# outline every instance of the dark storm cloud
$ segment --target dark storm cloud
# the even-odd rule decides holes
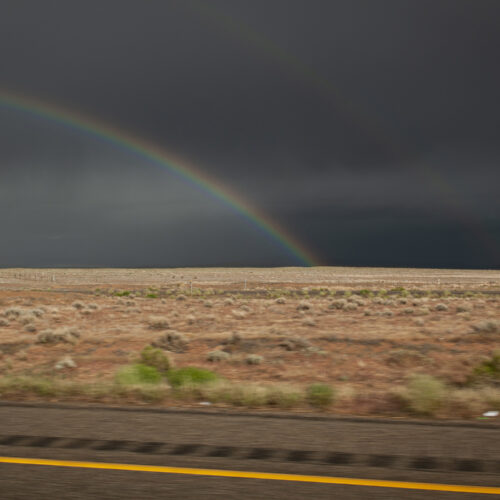
[[[6,0],[0,7],[0,87],[51,101],[110,123],[176,152],[235,189],[306,242],[330,264],[419,265],[490,267],[500,265],[500,204],[497,192],[500,155],[500,71],[498,63],[500,5],[495,1],[290,1],[140,1],[78,2]],[[234,213],[187,184],[144,164],[145,160],[92,138],[11,110],[0,109],[0,199],[4,240],[0,255],[2,265],[110,265],[114,265],[289,264],[295,261],[247,224],[241,225]],[[203,259],[198,257],[198,247],[209,240]],[[219,242],[225,238],[234,242],[229,247]],[[140,242],[149,244],[145,254]]]

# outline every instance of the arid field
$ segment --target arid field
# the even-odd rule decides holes
[[[474,418],[489,410],[500,410],[500,352],[500,303],[500,271],[343,268],[242,269],[48,270],[0,269],[0,399],[44,399],[166,406],[196,405],[302,411],[324,411],[352,415],[431,416],[446,418]],[[193,375],[186,366],[207,370]]]

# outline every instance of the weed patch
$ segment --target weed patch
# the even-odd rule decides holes
[[[171,386],[176,388],[187,385],[195,385],[204,384],[218,380],[219,376],[214,372],[205,369],[194,367],[188,367],[190,366],[177,369],[171,369],[167,374],[167,378]]]
[[[161,381],[162,377],[159,371],[154,367],[139,363],[130,365],[121,368],[115,375],[115,380],[118,384],[123,386],[141,384],[156,384]]]
[[[306,392],[307,400],[311,406],[322,409],[325,409],[332,405],[334,401],[335,395],[334,391],[332,387],[326,384],[322,384],[316,383],[317,384],[312,384],[308,387]]]

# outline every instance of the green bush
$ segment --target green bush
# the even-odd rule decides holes
[[[491,357],[492,358],[487,359],[474,368],[472,380],[474,381],[491,382],[495,383],[500,383],[500,351],[495,351]]]
[[[123,297],[128,296],[132,293],[129,291],[118,291],[113,294],[118,297]]]
[[[446,393],[446,387],[444,383],[432,376],[420,374],[412,377],[409,381],[405,395],[406,401],[410,410],[418,414],[427,415],[431,415],[444,404]]]
[[[334,401],[334,396],[335,396],[333,388],[327,384],[315,383],[308,386],[306,394],[308,402],[313,406],[319,408],[326,408],[332,405]]]
[[[212,371],[195,367],[183,367],[185,368],[171,369],[167,374],[167,378],[172,387],[180,387],[184,385],[193,385],[204,384],[209,382],[213,382],[219,379],[218,375]]]
[[[128,365],[122,368],[116,373],[115,380],[119,385],[151,384],[155,384],[161,381],[162,377],[158,370],[154,367],[139,363],[131,365]]]
[[[165,373],[170,370],[171,366],[170,360],[168,357],[161,349],[150,346],[146,346],[141,352],[141,363],[150,367],[154,367],[161,373]]]
[[[158,294],[154,293],[148,293],[147,295],[146,293],[146,298],[151,298],[153,299],[158,298]]]

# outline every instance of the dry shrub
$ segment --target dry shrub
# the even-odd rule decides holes
[[[190,314],[185,317],[187,323],[190,325],[194,324],[196,321],[196,317],[194,315]]]
[[[232,314],[235,319],[245,319],[247,315],[248,314],[244,311],[240,310],[232,310]]]
[[[462,388],[453,390],[448,393],[447,402],[447,410],[451,415],[465,418],[469,418],[480,415],[485,411],[494,410],[500,410],[500,388],[485,386],[476,388]]]
[[[251,365],[257,365],[262,363],[264,359],[263,356],[258,355],[254,354],[249,354],[245,359],[245,363]]]
[[[278,297],[275,301],[276,304],[284,304],[286,303],[286,299],[283,297]]]
[[[233,332],[227,339],[223,341],[223,344],[227,344],[232,345],[240,344],[242,340],[242,338],[241,334],[237,332]]]
[[[6,327],[10,325],[8,324],[10,324],[8,320],[4,318],[0,318],[0,327]]]
[[[316,326],[316,322],[313,318],[307,317],[309,318],[305,318],[302,323],[303,326],[313,327]]]
[[[33,315],[37,317],[41,317],[45,314],[45,310],[41,308],[35,308],[30,311],[30,313]]]
[[[154,341],[151,345],[158,348],[174,352],[181,353],[185,351],[188,345],[189,341],[183,334],[178,332],[173,331],[166,333]]]
[[[4,311],[4,315],[7,317],[11,317],[15,318],[20,316],[24,311],[23,309],[16,307],[10,307]]]
[[[471,324],[473,332],[478,333],[496,333],[500,332],[500,321],[494,320],[484,320],[472,325]]]
[[[388,317],[392,317],[394,312],[389,309],[384,309],[381,314],[384,316]]]
[[[396,349],[388,352],[385,358],[386,364],[390,365],[394,365],[402,367],[406,367],[421,363],[425,360],[425,356],[417,351],[408,349]]]
[[[228,360],[230,358],[230,354],[224,351],[220,350],[215,350],[210,352],[209,352],[206,357],[207,361],[214,362],[219,362]]]
[[[187,299],[187,297],[185,295],[181,294],[177,296],[176,299],[176,300],[181,301],[183,301]]]
[[[448,310],[448,306],[446,304],[442,303],[438,303],[434,308],[435,311],[446,311]]]
[[[86,306],[80,301],[76,301],[72,303],[72,307],[78,310],[80,310],[84,308]]]
[[[155,329],[161,330],[162,329],[168,329],[169,327],[169,322],[168,318],[159,316],[152,316],[148,318],[148,323],[150,328]]]
[[[444,405],[447,392],[446,385],[441,381],[430,375],[419,374],[412,377],[409,382],[405,391],[401,394],[409,410],[417,414],[426,415],[432,415]]]
[[[416,315],[428,315],[430,312],[429,308],[425,307],[418,308],[415,312]]]
[[[23,313],[18,319],[21,324],[26,325],[30,323],[32,323],[36,321],[36,316],[33,315],[29,313]]]
[[[310,310],[311,308],[311,304],[307,303],[309,302],[301,301],[297,306],[297,310],[303,311]]]
[[[40,332],[36,337],[36,343],[41,344],[54,344],[62,342],[74,344],[78,342],[80,335],[79,331],[73,327],[65,327],[54,331],[49,329]]]
[[[54,367],[56,370],[60,370],[66,368],[73,369],[77,367],[77,365],[71,357],[67,356],[66,356],[60,360],[56,363]]]
[[[284,348],[289,351],[295,351],[305,349],[311,346],[311,344],[308,340],[295,336],[282,340],[279,344],[279,346]]]
[[[34,332],[37,330],[36,325],[32,323],[29,323],[24,326],[24,330],[27,332],[33,333]]]
[[[88,303],[88,308],[94,310],[95,310],[99,309],[98,305],[94,303],[90,303],[89,305]],[[133,305],[133,303],[132,301],[127,301],[126,303],[127,307],[132,302]]]
[[[345,306],[345,310],[349,311],[353,311],[357,310],[358,306],[356,302],[350,302]]]
[[[234,299],[233,299],[229,297],[224,300],[223,304],[227,306],[232,305],[234,305],[235,302]]]
[[[346,299],[338,299],[333,301],[328,305],[329,309],[345,309],[348,303]]]

